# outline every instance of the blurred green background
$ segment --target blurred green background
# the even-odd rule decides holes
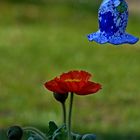
[[[136,140],[140,139],[140,113],[139,109],[140,103],[140,63],[140,42],[134,45],[127,45],[115,46],[107,44],[105,45],[99,45],[93,42],[92,43],[88,42],[86,35],[97,30],[98,26],[97,11],[101,1],[95,0],[11,0],[1,0],[0,3],[0,131],[0,140],[6,140],[5,131],[11,125],[18,125],[27,126],[29,125],[36,126],[45,132],[47,131],[48,124],[49,120],[54,120],[60,125],[62,121],[61,108],[60,104],[55,101],[52,96],[52,93],[46,90],[43,85],[46,80],[49,80],[62,73],[71,70],[86,70],[93,74],[93,80],[102,83],[103,88],[98,94],[81,97],[82,96],[75,96],[74,103],[72,128],[74,132],[85,133],[95,133],[97,136],[97,140]],[[134,6],[134,1],[128,1],[130,6],[130,14],[127,32],[128,32],[140,37],[140,13]],[[135,1],[135,5],[136,7],[138,4],[139,0]]]

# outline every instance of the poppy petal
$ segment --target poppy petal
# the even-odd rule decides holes
[[[98,83],[96,83],[88,81],[82,88],[80,88],[82,89],[75,94],[82,95],[86,95],[95,93],[99,90],[101,89],[101,85]]]
[[[87,80],[85,81],[89,80],[89,79],[91,76],[91,74],[87,72],[83,71],[78,71],[74,70],[76,71],[71,71],[67,73],[63,73],[60,77],[60,79],[65,81],[65,80],[70,79],[74,79],[85,80],[83,81]]]
[[[49,90],[56,93],[68,93],[66,91],[61,88],[60,89],[59,83],[59,79],[57,78],[54,79],[45,83],[44,86]]]

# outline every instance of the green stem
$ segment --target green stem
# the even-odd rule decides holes
[[[66,102],[62,103],[63,115],[63,123],[66,124],[66,108],[65,103]]]
[[[68,123],[68,140],[71,140],[71,122],[72,110],[73,100],[74,94],[72,92],[70,95],[70,101],[69,110]]]
[[[38,135],[41,139],[42,140],[48,140],[48,139],[44,133],[37,129],[33,127],[25,127],[24,126],[23,131],[29,131],[33,133]]]

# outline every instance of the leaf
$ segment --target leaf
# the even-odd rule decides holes
[[[60,132],[56,133],[53,135],[52,140],[66,140],[67,136],[67,133],[65,132]]]
[[[57,124],[56,126],[55,122],[51,121],[49,123],[49,129],[47,134],[48,136],[52,136],[54,132],[58,129]]]
[[[31,136],[27,139],[30,140],[42,140],[42,139],[39,135],[35,134],[31,134]]]
[[[95,140],[96,139],[96,135],[92,134],[87,134],[83,135],[83,136],[81,140]]]
[[[29,140],[34,140],[34,138],[30,136],[28,139]]]
[[[72,136],[73,140],[81,140],[82,139],[82,135],[76,133],[72,133]]]
[[[66,125],[63,125],[61,126],[57,129],[55,131],[52,136],[52,139],[50,140],[66,140],[67,138],[67,132]]]
[[[66,133],[67,132],[65,123],[64,125],[61,126],[56,129],[53,134],[54,135],[57,133],[61,132],[62,133]]]

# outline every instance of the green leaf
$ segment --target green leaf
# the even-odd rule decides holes
[[[65,132],[57,132],[59,133],[55,133],[52,138],[52,140],[66,140],[67,138],[67,133]]]
[[[30,136],[28,139],[29,140],[34,140],[34,138]]]
[[[61,126],[57,129],[55,131],[52,136],[52,139],[50,140],[66,140],[67,138],[67,132],[66,125],[63,125]]]
[[[81,140],[82,139],[82,135],[76,133],[72,133],[72,136],[73,140]]]
[[[35,134],[31,134],[31,136],[27,139],[30,140],[42,140],[42,139],[39,135]]]
[[[59,127],[52,121],[50,121],[49,124],[49,130],[47,136],[48,134],[48,139],[51,140],[66,140],[67,136],[67,132],[66,125],[65,124]]]
[[[47,134],[48,136],[52,136],[54,132],[58,129],[57,124],[56,126],[55,122],[51,121],[49,123],[49,129]]]
[[[83,135],[83,136],[81,140],[95,140],[96,139],[96,135],[92,134],[87,134]]]

